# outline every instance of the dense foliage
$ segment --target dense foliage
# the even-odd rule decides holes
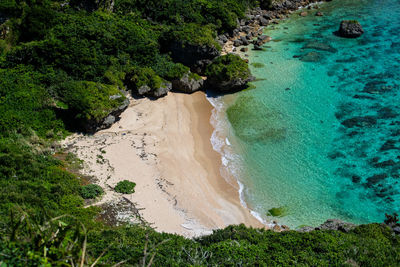
[[[82,186],[80,189],[80,195],[85,199],[94,199],[99,196],[104,192],[102,188],[99,185],[95,184],[90,184],[88,185]]]
[[[218,46],[214,39],[216,34],[232,30],[236,25],[237,19],[243,17],[246,9],[258,1],[234,0],[117,0],[113,1],[81,0],[62,1],[50,0],[1,0],[0,5],[0,241],[0,265],[19,266],[66,266],[84,264],[113,265],[155,264],[159,266],[180,265],[334,265],[393,266],[400,261],[399,239],[385,226],[375,224],[359,227],[349,233],[322,231],[309,233],[287,232],[283,234],[237,226],[217,231],[211,236],[190,240],[177,235],[161,234],[146,226],[134,225],[111,227],[99,220],[99,208],[84,206],[84,199],[94,198],[103,192],[97,185],[87,185],[72,172],[74,163],[62,154],[56,142],[67,135],[71,129],[80,129],[88,122],[99,122],[124,101],[125,97],[121,90],[128,86],[135,88],[145,85],[155,88],[165,81],[176,80],[189,71],[188,67],[171,59],[168,42],[177,41],[182,44]],[[208,68],[208,75],[220,81],[236,77],[244,78],[249,75],[247,65],[237,57],[229,55],[218,59]],[[122,193],[134,191],[134,183],[124,183],[114,188]],[[200,79],[195,73],[191,78]]]
[[[127,180],[123,180],[123,181],[118,182],[114,189],[116,192],[126,194],[130,194],[135,192],[134,187],[135,189],[136,184]]]
[[[237,55],[231,54],[219,57],[211,64],[207,67],[206,74],[210,79],[217,81],[229,81],[236,78],[244,79],[248,79],[251,75],[250,71],[246,62]]]
[[[225,229],[216,231],[211,235],[192,240],[176,235],[158,233],[151,229],[139,226],[126,226],[88,230],[73,217],[61,217],[50,220],[38,226],[29,216],[17,217],[13,222],[22,221],[18,225],[14,223],[7,227],[2,236],[0,261],[17,266],[23,266],[41,263],[49,263],[55,265],[60,265],[64,262],[79,262],[83,259],[88,266],[98,260],[99,265],[104,265],[108,266],[119,263],[129,266],[136,264],[163,266],[261,266],[285,266],[289,265],[304,266],[396,266],[400,259],[400,249],[399,245],[400,237],[395,235],[386,225],[374,224],[360,226],[348,232],[322,230],[305,233],[290,231],[279,233],[267,230],[247,228],[243,225],[235,226],[230,226]],[[30,225],[29,231],[23,231],[25,225]],[[46,247],[48,252],[43,252]]]

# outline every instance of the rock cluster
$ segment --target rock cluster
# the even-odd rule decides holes
[[[185,93],[192,93],[196,91],[201,90],[204,84],[204,80],[201,77],[197,78],[192,74],[189,72],[185,74],[180,78],[180,79],[172,81],[172,87],[174,91],[177,91]]]
[[[302,228],[297,231],[302,232],[308,232],[316,230],[333,230],[345,232],[348,232],[356,227],[356,225],[351,223],[344,222],[340,220],[336,219],[328,219],[327,221],[319,226],[314,228],[314,227],[307,226]]]
[[[361,36],[364,32],[364,31],[361,25],[358,21],[352,20],[345,20],[341,22],[339,29],[337,32],[337,35],[347,38],[356,38]]]
[[[134,93],[138,94],[140,96],[145,96],[157,98],[167,95],[168,92],[172,90],[172,83],[165,81],[160,85],[160,87],[153,89],[148,86],[149,85],[144,85],[137,89],[136,93],[135,91]]]
[[[285,18],[294,11],[302,7],[304,7],[313,3],[318,2],[318,0],[288,0],[281,2],[272,4],[267,11],[260,8],[256,8],[250,11],[245,19],[238,21],[238,27],[230,33],[221,34],[217,37],[217,41],[222,45],[226,44],[229,40],[233,42],[234,47],[238,47],[243,45],[246,46],[250,44],[254,44],[254,48],[257,50],[261,49],[263,42],[256,38],[262,35],[264,27],[271,24],[278,24],[278,20]],[[305,11],[301,13],[305,16],[309,13]],[[315,15],[319,16],[323,15],[320,11]],[[312,9],[310,5],[308,9]],[[319,8],[316,5],[315,8]]]

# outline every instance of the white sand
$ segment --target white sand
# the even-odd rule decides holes
[[[121,120],[108,129],[99,132],[92,136],[76,135],[67,138],[63,144],[85,161],[84,174],[94,176],[98,179],[97,183],[105,189],[106,194],[98,204],[118,200],[124,196],[141,208],[140,215],[159,232],[175,233],[190,237],[211,233],[212,229],[219,229],[231,224],[244,223],[249,226],[263,227],[240,203],[237,189],[226,182],[220,174],[221,159],[219,154],[212,149],[210,138],[213,130],[209,122],[212,108],[202,92],[198,92],[190,95],[170,93],[167,97],[154,101],[146,99],[132,100],[130,106],[121,116]],[[113,192],[112,188],[120,181],[125,179],[137,183],[135,194],[124,195]]]

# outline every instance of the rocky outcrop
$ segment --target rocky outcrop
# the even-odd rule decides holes
[[[110,112],[108,116],[107,116],[103,119],[101,121],[91,120],[87,122],[83,125],[85,132],[90,133],[94,133],[99,130],[106,129],[112,126],[112,124],[119,120],[119,118],[122,112],[129,106],[130,102],[128,98],[126,98],[122,103],[122,104]],[[122,97],[120,94],[116,95],[110,96],[110,100],[114,100]]]
[[[151,97],[156,98],[158,98],[164,96],[168,94],[168,92],[172,90],[172,84],[169,82],[165,81],[157,88],[153,88],[155,89],[150,88],[148,85],[144,85],[140,87],[136,90],[132,90],[132,92],[134,95]]]
[[[334,48],[330,45],[329,44],[317,41],[311,41],[304,45],[302,49],[312,49],[322,51],[328,51],[326,52],[336,53],[337,51],[338,50]]]
[[[211,88],[215,89],[221,92],[234,92],[242,89],[246,87],[248,82],[254,81],[256,77],[250,76],[249,77],[244,79],[242,78],[235,78],[228,80],[223,81],[219,80],[213,79],[212,78],[207,80],[207,86]]]
[[[400,225],[398,215],[397,213],[392,214],[394,215],[385,214],[386,220],[385,218],[384,224],[388,226],[396,235],[400,235]]]
[[[258,37],[256,41],[255,39],[253,42],[254,48],[254,50],[261,50],[263,45],[271,40],[271,37],[266,35],[262,35]]]
[[[354,229],[356,226],[355,224],[349,223],[336,219],[328,219],[327,221],[319,226],[314,228],[314,227],[307,226],[302,228],[297,231],[302,232],[308,232],[318,230],[333,230],[337,231],[348,232]]]
[[[190,67],[191,71],[201,74],[204,72],[206,66],[211,63],[212,59],[216,58],[216,57],[220,56],[220,52],[215,46],[202,45],[184,44],[180,42],[173,42],[170,47],[171,55],[174,60],[183,64]]]
[[[161,86],[153,90],[149,93],[147,95],[157,98],[164,96],[165,96],[169,93],[168,92],[172,90],[172,83],[164,81],[161,85]]]
[[[176,80],[172,81],[172,89],[175,91],[186,93],[192,93],[201,89],[202,89],[203,85],[204,85],[204,81],[201,77],[193,75],[193,74],[189,72],[185,74],[178,80]]]
[[[347,38],[356,38],[361,36],[364,32],[361,25],[358,21],[352,20],[345,20],[341,22],[339,30],[335,33],[339,36]]]

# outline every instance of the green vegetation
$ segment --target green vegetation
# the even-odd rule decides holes
[[[83,186],[80,189],[80,195],[85,199],[94,199],[104,193],[103,189],[98,185],[94,184],[91,184]]]
[[[136,92],[143,86],[148,86],[153,90],[154,90],[162,86],[164,80],[156,74],[154,70],[150,68],[136,68],[127,74],[127,79],[126,83],[128,84],[128,88],[129,88],[135,92]]]
[[[256,68],[262,68],[266,66],[262,63],[254,62],[256,63],[251,63],[252,66]]]
[[[173,31],[171,37],[175,40],[179,40],[184,44],[182,45],[188,44],[205,45],[218,48],[220,51],[221,47],[215,40],[215,33],[213,25],[206,25],[202,26],[192,23],[184,25],[178,29]]]
[[[135,265],[174,266],[229,266],[243,263],[247,266],[263,265],[267,266],[286,265],[309,266],[396,266],[400,259],[399,236],[395,236],[386,225],[372,224],[358,227],[347,233],[339,231],[317,231],[306,233],[291,231],[279,233],[262,229],[256,229],[248,228],[243,225],[235,226],[230,226],[224,229],[215,231],[212,235],[191,240],[175,235],[158,233],[149,228],[137,226],[127,226],[88,230],[74,217],[59,217],[37,224],[35,220],[25,214],[14,214],[13,224],[7,226],[0,243],[0,261],[14,266],[38,265],[43,264],[69,266],[72,262],[79,263],[83,260],[85,266],[89,266],[97,260],[97,264],[101,266],[110,266],[122,262],[127,266]]]
[[[83,130],[88,123],[98,123],[126,99],[122,91],[127,86],[133,90],[145,85],[155,89],[164,82],[181,78],[190,69],[170,57],[170,43],[175,40],[183,45],[205,45],[218,47],[214,39],[215,35],[235,29],[237,19],[243,17],[247,8],[258,2],[243,0],[153,0],[77,1],[36,0],[32,1],[1,0],[0,5],[0,30],[7,29],[0,41],[0,266],[82,266],[146,265],[167,266],[267,265],[360,266],[393,266],[400,261],[399,238],[385,225],[373,224],[358,227],[348,233],[337,231],[317,231],[309,233],[290,232],[280,233],[235,225],[216,231],[212,235],[192,240],[176,235],[159,233],[147,226],[132,224],[109,226],[102,220],[99,207],[84,207],[85,199],[92,199],[102,194],[102,189],[75,175],[81,164],[74,156],[62,154],[56,142],[75,130]],[[278,115],[258,101],[243,97],[228,109],[228,117],[239,137],[247,141],[284,136],[283,127],[272,123],[280,120],[273,117]],[[229,55],[216,59],[208,69],[208,75],[219,83],[237,78],[246,79],[250,75],[246,63],[237,56]],[[135,183],[124,181],[116,186],[115,190],[122,193],[134,193]],[[190,73],[190,78],[201,79],[196,73]],[[104,162],[102,150],[98,157],[100,163]],[[279,212],[271,209],[272,216],[279,216]]]
[[[226,54],[228,55],[221,56],[214,60],[212,64],[208,65],[206,71],[206,75],[211,83],[217,85],[230,82],[236,80],[240,79],[244,81],[250,78],[251,74],[249,69],[247,63],[237,55],[231,54]]]
[[[136,184],[127,180],[123,180],[123,181],[118,182],[114,189],[116,192],[126,194],[131,194],[135,192],[134,187],[135,189]]]
[[[284,207],[272,208],[268,210],[268,214],[266,215],[276,217],[281,217],[286,216],[288,212],[287,208],[283,206]]]

